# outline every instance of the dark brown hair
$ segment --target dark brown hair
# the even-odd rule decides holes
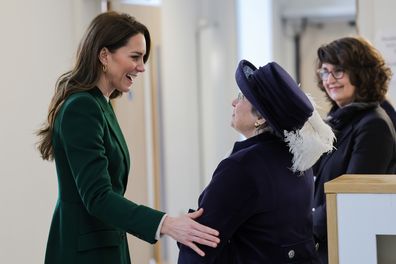
[[[349,76],[351,84],[356,87],[355,96],[355,102],[382,102],[385,98],[389,83],[392,73],[389,67],[385,63],[384,59],[378,51],[366,40],[360,37],[344,37],[336,40],[328,44],[321,46],[317,51],[317,58],[316,65],[317,69],[321,68],[323,63],[328,63],[343,69]],[[325,89],[318,73],[316,75],[318,87],[323,91],[325,91]],[[335,104],[326,93],[327,98],[335,105]]]
[[[76,92],[90,90],[95,88],[100,76],[102,65],[99,59],[99,54],[102,49],[106,48],[113,53],[119,48],[125,46],[130,38],[140,33],[144,35],[146,43],[146,53],[143,58],[144,63],[149,59],[151,40],[148,29],[134,18],[127,14],[122,14],[113,11],[103,13],[94,18],[81,41],[77,51],[75,66],[69,71],[61,75],[58,79],[55,86],[55,93],[50,103],[47,119],[40,130],[37,133],[39,140],[37,147],[41,155],[44,160],[53,160],[52,136],[54,120],[60,108],[67,97]],[[114,98],[120,96],[121,92],[115,90],[109,97]]]

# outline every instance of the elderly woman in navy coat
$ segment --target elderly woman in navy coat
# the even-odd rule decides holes
[[[314,173],[316,177],[314,203],[314,227],[315,237],[319,244],[319,253],[323,264],[327,262],[327,239],[326,204],[324,190],[324,183],[344,174],[394,174],[396,167],[396,156],[395,133],[393,123],[380,104],[385,98],[391,74],[390,70],[385,64],[384,60],[374,47],[362,38],[346,37],[322,46],[318,49],[317,74],[319,88],[325,92],[327,97],[333,105],[327,117],[328,122],[335,132],[337,138],[334,151],[322,157],[314,167]],[[387,102],[383,102],[385,108]]]
[[[286,71],[274,62],[258,69],[248,61],[243,60],[239,64],[236,73],[236,79],[241,92],[233,102],[232,127],[245,136],[246,140],[235,143],[231,155],[220,163],[214,173],[211,181],[199,198],[199,207],[205,208],[205,214],[197,221],[220,231],[220,242],[217,248],[203,248],[207,256],[201,257],[185,246],[181,245],[178,263],[222,263],[226,264],[241,263],[258,263],[262,264],[287,263],[318,263],[312,230],[313,177],[311,167],[323,153],[332,150],[334,135],[330,128],[320,118],[310,101]]]

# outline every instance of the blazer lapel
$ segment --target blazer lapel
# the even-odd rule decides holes
[[[99,89],[94,89],[93,94],[95,98],[98,102],[103,110],[104,115],[108,123],[110,128],[114,134],[122,150],[122,151],[126,158],[125,158],[128,171],[129,171],[130,165],[130,159],[129,152],[127,146],[127,144],[120,128],[116,117],[112,107],[111,105],[105,98],[102,94]]]

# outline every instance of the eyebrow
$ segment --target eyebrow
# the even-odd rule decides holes
[[[322,65],[321,69],[324,69],[329,71],[330,68],[332,68],[334,70],[336,70],[340,68],[341,67],[339,67],[335,65],[330,65],[330,67],[329,66],[324,66]]]
[[[332,71],[341,71],[339,70],[343,71],[346,70],[342,67],[340,66],[333,66],[332,69]],[[322,67],[319,69],[330,71],[328,67]]]
[[[138,51],[131,51],[128,53],[133,54],[131,53],[135,54],[142,55],[145,53]]]

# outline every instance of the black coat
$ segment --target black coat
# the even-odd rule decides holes
[[[327,237],[326,206],[324,188],[324,183],[345,174],[393,174],[396,170],[396,140],[395,131],[392,123],[388,116],[383,109],[376,104],[359,103],[355,103],[342,108],[333,108],[329,114],[330,119],[328,121],[336,135],[335,150],[329,154],[322,156],[313,168],[316,178],[315,185],[314,208],[314,231],[315,237],[320,243],[320,249],[327,249]]]
[[[394,127],[396,128],[396,112],[393,106],[388,100],[384,100],[381,104],[381,106],[385,111],[388,115],[392,122]]]
[[[314,244],[312,230],[313,175],[311,170],[306,171],[303,175],[299,176],[290,170],[292,157],[285,143],[275,136],[269,133],[265,133],[236,143],[231,155],[220,163],[215,171],[211,181],[199,198],[199,208],[204,208],[204,214],[197,221],[220,231],[221,242],[216,249],[205,247],[201,247],[206,253],[206,257],[201,257],[187,247],[181,245],[178,264],[213,263],[222,263],[226,264],[243,263],[277,264],[284,263],[317,263],[317,255]]]

